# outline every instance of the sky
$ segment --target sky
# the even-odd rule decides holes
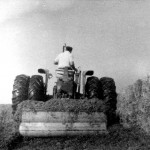
[[[50,73],[52,73],[54,77],[49,80],[48,89],[48,94],[52,94],[52,89],[56,81],[55,72],[56,67],[53,63],[56,56],[62,51],[62,47],[65,43],[68,45],[73,47],[74,60],[77,67],[81,66],[81,70],[94,70],[94,75],[100,78],[105,76],[113,78],[115,81],[118,93],[123,88],[130,84],[134,83],[137,79],[142,78],[150,74],[150,17],[150,0],[0,0],[0,69],[0,84],[1,82],[0,90],[1,92],[0,103],[11,103],[13,84],[15,77],[20,74],[33,75],[38,74],[38,68],[42,68],[49,69]]]

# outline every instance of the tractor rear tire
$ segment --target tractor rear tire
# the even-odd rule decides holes
[[[40,75],[33,75],[30,80],[28,94],[28,99],[31,100],[42,101],[46,101],[45,89],[44,86],[43,77]]]
[[[12,114],[15,114],[17,107],[17,105],[23,101],[28,99],[28,90],[30,78],[29,76],[22,74],[17,76],[16,77],[14,81],[12,95]]]
[[[105,112],[107,116],[108,122],[108,126],[110,126],[115,123],[116,113],[117,97],[116,88],[115,83],[113,79],[108,77],[102,77],[100,80],[100,82],[102,90],[102,96],[103,94],[102,98],[104,102],[106,110],[105,108]]]
[[[99,79],[97,77],[93,76],[92,77],[88,77],[87,80],[85,87],[85,92],[86,96],[88,99],[95,98],[99,98],[99,90],[100,92],[99,87],[100,89]]]

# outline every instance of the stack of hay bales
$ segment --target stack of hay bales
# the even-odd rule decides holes
[[[131,126],[138,126],[142,129],[148,133],[150,133],[150,83],[148,79],[149,78],[141,80],[140,79],[135,82],[134,84],[129,86],[125,89],[119,94],[118,99],[117,110],[121,117],[122,122],[123,124],[127,124]]]

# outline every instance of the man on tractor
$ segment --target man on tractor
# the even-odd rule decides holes
[[[58,68],[63,68],[68,67],[70,69],[77,71],[77,68],[76,70],[75,66],[72,54],[71,55],[72,51],[73,48],[69,46],[66,46],[66,48],[64,52],[59,54],[55,59],[54,62],[55,65],[58,65]]]
[[[75,67],[75,66],[72,54],[72,50],[73,48],[69,46],[65,46],[64,48],[63,46],[63,53],[61,53],[55,58],[54,63],[56,65],[58,65],[58,67],[56,71],[56,74],[57,80],[55,88],[57,89],[53,91],[55,91],[54,94],[57,97],[55,98],[59,97],[61,98],[66,97],[70,97],[68,98],[74,97],[74,94],[76,89],[76,85],[74,81],[74,75],[77,70]]]

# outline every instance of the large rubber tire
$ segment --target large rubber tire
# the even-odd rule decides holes
[[[98,78],[94,76],[90,77],[88,77],[86,83],[85,88],[85,92],[86,96],[88,99],[95,98],[99,98],[100,92],[100,84],[98,83],[100,83]]]
[[[104,102],[105,106],[105,112],[107,116],[108,126],[110,126],[114,124],[115,122],[116,115],[117,101],[117,96],[115,83],[113,79],[108,77],[103,77],[100,79],[100,83],[102,88],[102,98]]]
[[[43,77],[40,75],[33,75],[30,80],[28,94],[28,99],[31,100],[42,101],[46,101],[45,89],[44,86]]]
[[[28,90],[30,78],[29,76],[23,74],[16,76],[16,77],[14,81],[12,95],[12,113],[13,115],[16,111],[17,107],[17,105],[23,101],[28,99]]]

